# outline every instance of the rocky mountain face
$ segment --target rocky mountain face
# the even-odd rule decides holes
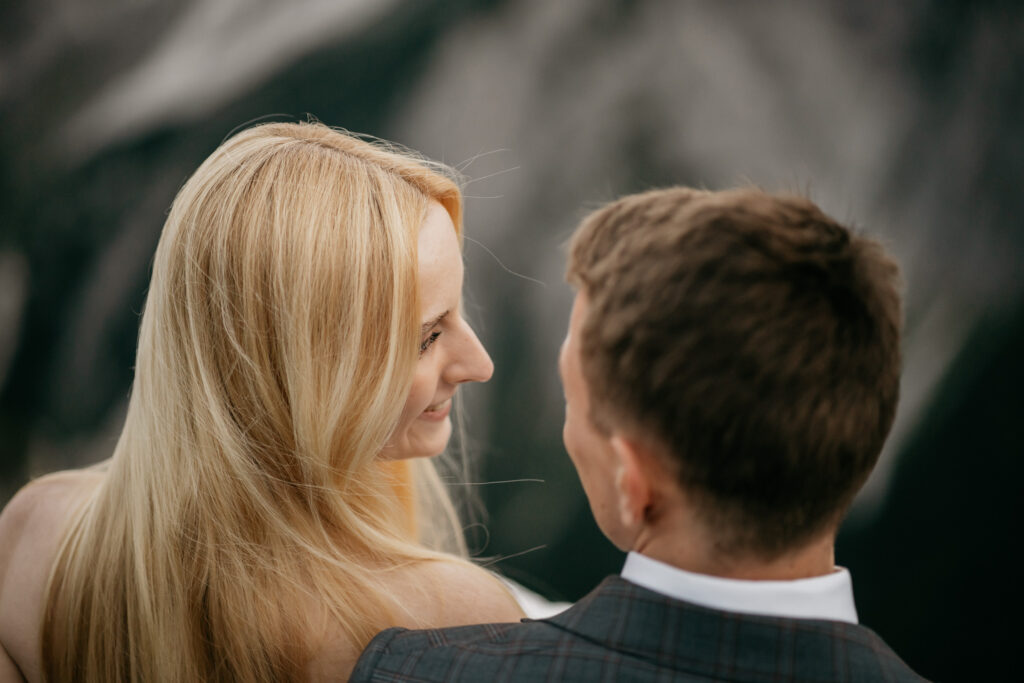
[[[599,537],[561,444],[562,398],[554,363],[573,294],[563,280],[563,243],[584,212],[622,193],[675,182],[717,188],[747,183],[808,193],[829,212],[885,239],[903,263],[908,298],[903,400],[891,442],[839,540],[839,560],[854,570],[862,618],[928,677],[977,679],[978,661],[988,662],[995,681],[1009,635],[991,610],[1006,602],[986,576],[996,568],[997,548],[1021,509],[1009,486],[1019,472],[1020,349],[1024,314],[1024,192],[1024,10],[1012,2],[702,2],[583,0],[252,1],[228,0],[67,2],[10,0],[0,7],[0,492],[3,500],[31,474],[98,461],[110,453],[123,416],[150,260],[167,208],[184,179],[231,130],[265,116],[300,120],[310,114],[329,124],[392,139],[454,165],[467,176],[467,299],[470,313],[497,365],[493,382],[472,391],[470,431],[482,481],[524,481],[478,487],[491,517],[474,542],[503,570],[549,593],[575,598],[618,565],[619,555]],[[967,636],[939,625],[966,621],[982,625]]]

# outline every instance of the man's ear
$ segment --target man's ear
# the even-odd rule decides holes
[[[646,455],[643,446],[624,434],[616,433],[611,438],[611,444],[617,460],[615,480],[621,524],[627,529],[636,531],[645,521],[648,510],[652,503],[652,489],[644,459]]]

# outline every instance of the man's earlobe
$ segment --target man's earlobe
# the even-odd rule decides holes
[[[646,472],[640,460],[643,456],[639,452],[636,444],[619,433],[611,437],[611,444],[617,460],[615,479],[621,525],[628,530],[638,531],[645,521],[652,499],[651,487]]]

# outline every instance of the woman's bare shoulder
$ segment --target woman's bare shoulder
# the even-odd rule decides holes
[[[57,472],[34,480],[17,492],[0,513],[0,643],[22,671],[31,679],[38,666],[36,648],[45,587],[64,530],[69,522],[72,511],[102,479],[103,474],[93,470]]]
[[[394,607],[391,611],[394,626],[416,629],[437,628],[481,623],[516,622],[525,616],[511,593],[493,574],[478,566],[455,557],[416,562],[389,569],[383,579]],[[328,637],[325,645],[310,666],[311,680],[336,680],[350,673],[360,653],[347,637],[338,632],[334,638]]]
[[[48,537],[47,530],[52,529],[59,533],[67,522],[71,511],[105,476],[97,470],[71,470],[49,474],[29,482],[16,493],[0,513],[0,550],[0,580],[5,575],[4,564],[18,554],[13,552],[14,546],[26,537],[31,541],[42,540]]]
[[[431,628],[481,623],[516,622],[525,616],[520,606],[506,586],[492,573],[467,561],[454,558],[421,562],[396,571],[396,593],[406,596],[404,603],[410,622],[399,624],[412,628]]]

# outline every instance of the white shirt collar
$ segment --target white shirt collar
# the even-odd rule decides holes
[[[689,572],[634,552],[629,552],[621,574],[623,579],[663,595],[713,609],[759,615],[804,619],[822,619],[857,624],[858,620],[853,598],[851,577],[848,570],[840,568],[828,575],[802,579],[761,581],[731,579]]]

